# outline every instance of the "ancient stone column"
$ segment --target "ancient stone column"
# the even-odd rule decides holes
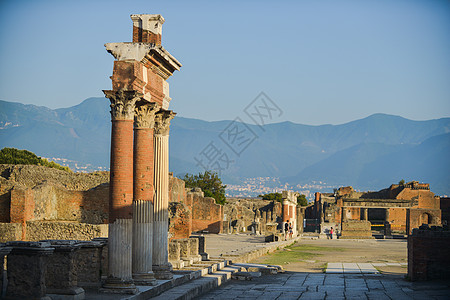
[[[362,209],[363,211],[363,220],[368,221],[368,208],[364,208]]]
[[[156,283],[152,268],[153,228],[153,196],[154,190],[153,185],[154,177],[153,136],[153,131],[155,114],[159,108],[155,103],[144,102],[137,105],[135,111],[134,136],[134,166],[133,219],[133,252],[132,271],[135,284],[144,285],[151,285]]]
[[[132,217],[133,213],[132,209],[133,193],[133,127],[135,104],[142,96],[135,91],[117,90],[119,91],[104,91],[106,97],[110,99],[111,103],[112,130],[111,139],[110,185],[109,208],[108,262],[108,278],[103,288],[118,291],[125,293],[135,293],[136,289],[132,279]]]
[[[153,271],[157,279],[169,279],[173,277],[172,270],[172,266],[168,260],[168,204],[169,164],[169,142],[168,144],[170,125],[170,121],[176,115],[171,111],[164,110],[157,113],[155,118],[154,141],[154,179],[155,195],[154,199],[153,246]]]
[[[390,213],[389,208],[386,208],[385,211],[385,222],[388,223],[389,223],[390,219]]]

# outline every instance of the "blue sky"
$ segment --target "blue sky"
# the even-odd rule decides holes
[[[167,21],[163,26],[163,46],[184,65],[170,80],[172,101],[171,106],[180,116],[211,120],[233,119],[242,114],[243,109],[263,90],[285,113],[276,121],[289,121],[306,124],[339,124],[365,117],[374,113],[388,113],[416,120],[450,117],[450,1],[415,0],[270,1],[49,1],[2,0],[0,4],[0,99],[56,108],[74,106],[89,97],[103,97],[101,90],[111,88],[113,57],[105,51],[104,43],[131,41],[132,23],[129,15],[135,13],[161,13]]]

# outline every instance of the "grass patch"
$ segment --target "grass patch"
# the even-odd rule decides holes
[[[318,253],[321,252],[328,252],[343,251],[346,249],[335,247],[326,247],[309,245],[293,244],[283,249],[278,250],[271,254],[263,258],[264,262],[262,262],[268,264],[281,265],[285,265],[294,262],[298,262],[302,260],[310,259],[315,256],[323,255],[325,253]]]

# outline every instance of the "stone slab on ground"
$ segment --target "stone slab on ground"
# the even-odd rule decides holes
[[[275,275],[265,275],[259,278],[255,278],[251,281],[232,281],[216,289],[195,299],[204,300],[233,299],[310,299],[356,299],[360,300],[381,299],[406,299],[410,300],[417,299],[447,299],[450,294],[450,287],[449,283],[440,282],[416,283],[407,281],[400,275],[345,274],[321,274],[294,272],[284,272],[286,273]]]
[[[349,274],[379,274],[378,270],[374,267],[375,263],[374,264],[370,263],[328,263],[327,266],[327,270],[326,268],[325,273],[330,274],[340,274],[344,273]]]

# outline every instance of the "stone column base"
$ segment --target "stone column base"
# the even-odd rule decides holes
[[[185,264],[183,260],[179,260],[175,261],[169,261],[169,263],[171,263],[173,267],[173,269],[181,269],[185,267]]]
[[[79,287],[74,287],[76,288],[62,289],[47,289],[47,294],[51,299],[66,300],[84,300],[85,298],[85,293],[84,289]]]
[[[102,288],[98,290],[103,293],[125,294],[135,294],[139,291],[138,290],[132,280],[126,281],[117,278],[113,278],[109,277],[106,281]]]
[[[150,273],[145,273],[133,274],[133,280],[135,285],[140,285],[147,286],[156,285],[157,283],[155,276],[156,275],[152,272],[148,272]]]
[[[167,263],[163,265],[153,265],[152,268],[153,271],[156,279],[172,279],[173,277],[172,271],[173,269],[172,265],[169,263]]]

